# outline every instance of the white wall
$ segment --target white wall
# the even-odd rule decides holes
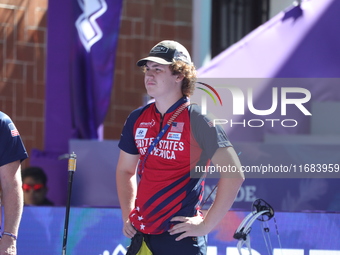
[[[197,69],[207,63],[211,60],[211,52],[210,48],[211,46],[210,42],[211,26],[211,0],[193,0],[193,46],[192,59]]]
[[[269,17],[271,18],[276,15],[280,12],[284,10],[293,5],[294,1],[295,0],[271,0],[270,3],[270,15]]]
[[[193,50],[191,54],[192,55],[192,59],[197,69],[203,66],[211,60],[210,44],[211,24],[211,0],[192,0],[193,6],[193,42],[192,46]],[[282,11],[293,5],[294,0],[271,0],[270,5],[270,18]]]

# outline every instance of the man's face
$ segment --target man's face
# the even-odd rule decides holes
[[[164,65],[156,63],[157,62],[147,61],[145,68],[145,75],[144,80],[146,89],[149,95],[156,98],[159,97],[167,96],[172,93],[176,92],[181,89],[179,85],[176,81],[177,75],[173,75],[170,70],[169,65]]]
[[[47,188],[44,186],[40,180],[37,180],[31,177],[25,177],[23,181],[24,205],[38,205],[42,204],[45,198],[47,192]]]

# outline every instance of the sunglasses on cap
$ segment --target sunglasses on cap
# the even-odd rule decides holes
[[[23,184],[22,189],[23,187],[24,192],[25,190],[26,192],[31,190],[32,188],[34,191],[38,191],[44,188],[44,185],[42,184],[37,184],[31,185],[27,184]]]

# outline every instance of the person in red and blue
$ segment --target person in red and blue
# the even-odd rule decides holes
[[[153,98],[154,102],[135,110],[129,115],[123,128],[119,144],[120,154],[116,170],[117,182],[117,189],[124,223],[123,232],[125,236],[133,239],[137,234],[142,234],[150,251],[155,255],[191,255],[206,254],[207,246],[206,236],[222,219],[231,207],[239,189],[244,180],[239,160],[224,130],[219,126],[213,126],[210,118],[201,114],[200,106],[194,105],[189,105],[189,98],[193,93],[196,80],[196,71],[189,54],[185,47],[176,41],[166,40],[154,46],[147,57],[140,60],[136,63],[144,70],[144,82],[148,95]],[[228,165],[240,170],[233,173],[222,173],[219,180],[215,201],[204,216],[200,212],[200,206],[203,195],[205,177],[204,173],[195,173],[196,166],[207,166],[211,164]],[[136,177],[138,173],[140,178],[138,184]],[[181,113],[176,112],[181,108]]]

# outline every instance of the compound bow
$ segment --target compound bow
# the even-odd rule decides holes
[[[261,220],[263,227],[263,232],[262,232],[265,242],[268,254],[272,254],[272,245],[269,236],[269,232],[270,230],[268,226],[268,221],[272,218],[274,218],[275,225],[279,243],[280,248],[282,251],[281,243],[276,222],[274,215],[274,209],[266,202],[262,199],[258,199],[253,202],[252,207],[252,212],[247,215],[241,223],[235,232],[233,237],[238,240],[237,247],[239,254],[242,255],[241,249],[245,244],[247,247],[250,255],[252,255],[249,234],[250,233],[252,224],[257,220]],[[265,233],[267,233],[267,239],[265,234]]]

